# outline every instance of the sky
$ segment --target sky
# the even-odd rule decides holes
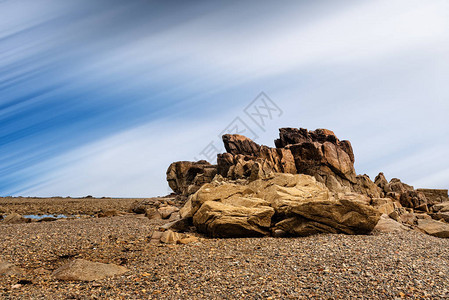
[[[381,171],[388,179],[397,178],[418,188],[449,188],[449,2],[445,0],[311,1],[216,1],[82,0],[70,1],[48,0],[0,0],[0,196],[74,196],[151,197],[170,193],[165,177],[166,170],[172,161],[207,159],[216,152],[224,152],[220,137],[224,132],[243,131],[258,143],[273,146],[280,127],[326,128],[334,131],[339,138],[350,140],[354,148],[357,174],[367,174],[373,179]],[[252,114],[259,108],[262,118]]]

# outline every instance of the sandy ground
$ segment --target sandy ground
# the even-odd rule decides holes
[[[230,239],[214,239],[202,238],[196,243],[185,245],[156,245],[148,243],[152,230],[163,221],[151,221],[141,215],[128,215],[106,218],[91,218],[11,225],[0,225],[0,260],[8,261],[24,269],[26,274],[19,276],[0,276],[0,299],[245,299],[402,299],[449,299],[449,240],[436,238],[415,232],[396,234],[379,234],[366,236],[322,235],[300,238],[278,239],[270,238]],[[93,282],[69,282],[56,280],[51,276],[52,271],[75,258],[81,258],[93,261],[120,264],[131,270],[123,275]],[[13,288],[20,280],[29,280],[28,284]]]

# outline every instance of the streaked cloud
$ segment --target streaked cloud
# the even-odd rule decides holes
[[[447,79],[449,75],[449,4],[445,1],[329,1],[268,3],[231,1],[219,4],[199,1],[187,4],[132,1],[78,1],[70,3],[50,0],[0,1],[0,194],[47,195],[79,195],[146,196],[166,193],[165,169],[172,160],[192,159],[210,139],[214,138],[263,89],[286,111],[282,118],[271,123],[258,141],[271,145],[278,127],[327,127],[354,143],[358,172],[375,176],[377,171],[385,171],[388,177],[399,177],[418,186],[444,187],[448,182],[449,159],[443,154],[449,145],[447,116],[449,112]]]

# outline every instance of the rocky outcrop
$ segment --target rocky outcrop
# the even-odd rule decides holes
[[[448,194],[448,190],[446,189],[418,189],[415,191],[422,193],[425,197],[426,198],[429,205],[433,205],[449,201]]]
[[[356,184],[356,175],[354,167],[354,156],[352,147],[349,141],[340,141],[332,131],[324,129],[318,129],[314,131],[309,131],[306,129],[280,128],[280,138],[275,141],[276,147],[290,149],[295,159],[296,167],[299,173],[311,175],[322,179],[322,183],[326,183],[328,177],[333,176],[338,182],[344,186],[349,186],[349,183]]]
[[[317,182],[315,178],[307,175],[299,175],[276,173],[270,177],[243,182],[235,182],[217,179],[210,183],[205,185],[192,196],[181,211],[181,217],[193,217],[193,223],[199,231],[215,237],[235,237],[262,236],[281,231],[288,235],[297,236],[303,236],[320,233],[367,234],[373,229],[380,217],[381,213],[363,201],[334,198],[325,185]]]
[[[177,194],[184,195],[184,196],[192,194],[198,190],[202,185],[209,182],[213,179],[216,174],[217,170],[216,166],[212,165],[206,161],[202,160],[202,161],[195,162],[181,161],[173,163],[170,165],[166,173],[168,183],[171,189]]]
[[[408,190],[408,191],[403,192],[400,197],[400,202],[403,207],[412,208],[418,210],[424,211],[428,212],[427,201],[425,195],[421,192],[416,191],[412,190]]]
[[[368,175],[357,175],[354,168],[355,159],[351,143],[345,140],[339,140],[332,131],[325,129],[311,131],[301,128],[281,128],[275,143],[276,148],[260,145],[242,135],[234,134],[227,134],[223,136],[226,153],[217,155],[217,166],[211,165],[204,161],[196,162],[178,162],[171,165],[166,173],[169,184],[176,193],[190,197],[185,206],[177,213],[185,225],[185,220],[190,220],[197,229],[212,236],[258,236],[265,235],[282,236],[289,235],[300,236],[323,232],[330,233],[362,234],[370,232],[374,226],[373,222],[382,214],[387,216],[383,227],[400,228],[395,222],[410,228],[417,228],[419,220],[435,219],[444,222],[449,221],[449,211],[444,203],[448,201],[447,190],[416,189],[396,178],[388,181],[383,173],[379,173],[373,182]],[[310,194],[304,199],[305,191]],[[296,177],[299,173],[302,177]]]

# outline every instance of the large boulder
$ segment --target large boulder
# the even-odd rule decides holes
[[[293,235],[301,236],[305,236],[318,233],[333,233],[356,234],[367,234],[371,232],[378,222],[381,215],[377,210],[372,207],[363,204],[359,202],[346,200],[328,200],[316,201],[315,200],[296,203],[290,210],[293,213],[294,217],[282,221],[276,224],[275,227]]]
[[[274,214],[274,209],[266,206],[260,207],[247,207],[239,205],[226,204],[221,202],[213,201],[206,201],[196,213],[193,218],[193,223],[199,231],[204,232],[214,237],[247,237],[268,235],[271,224],[271,219]]]
[[[169,167],[166,173],[168,183],[171,189],[177,194],[187,196],[195,192],[204,184],[209,182],[213,179],[217,172],[217,167],[214,165],[212,165],[208,162],[203,160],[196,162],[181,161],[172,163]]]
[[[449,224],[434,220],[422,219],[418,219],[418,228],[428,234],[436,237],[443,238],[449,238]]]
[[[411,230],[400,223],[392,219],[385,214],[383,214],[375,227],[373,231],[377,232],[388,233],[399,232]]]
[[[334,198],[332,194],[323,183],[319,183],[313,176],[276,173],[268,177],[249,181],[234,182],[218,178],[210,183],[203,186],[192,196],[180,212],[182,217],[193,217],[193,223],[198,230],[211,236],[228,237],[261,236],[280,230],[295,236],[303,236],[318,233],[368,234],[376,225],[381,214],[377,209],[367,204],[363,195]]]

